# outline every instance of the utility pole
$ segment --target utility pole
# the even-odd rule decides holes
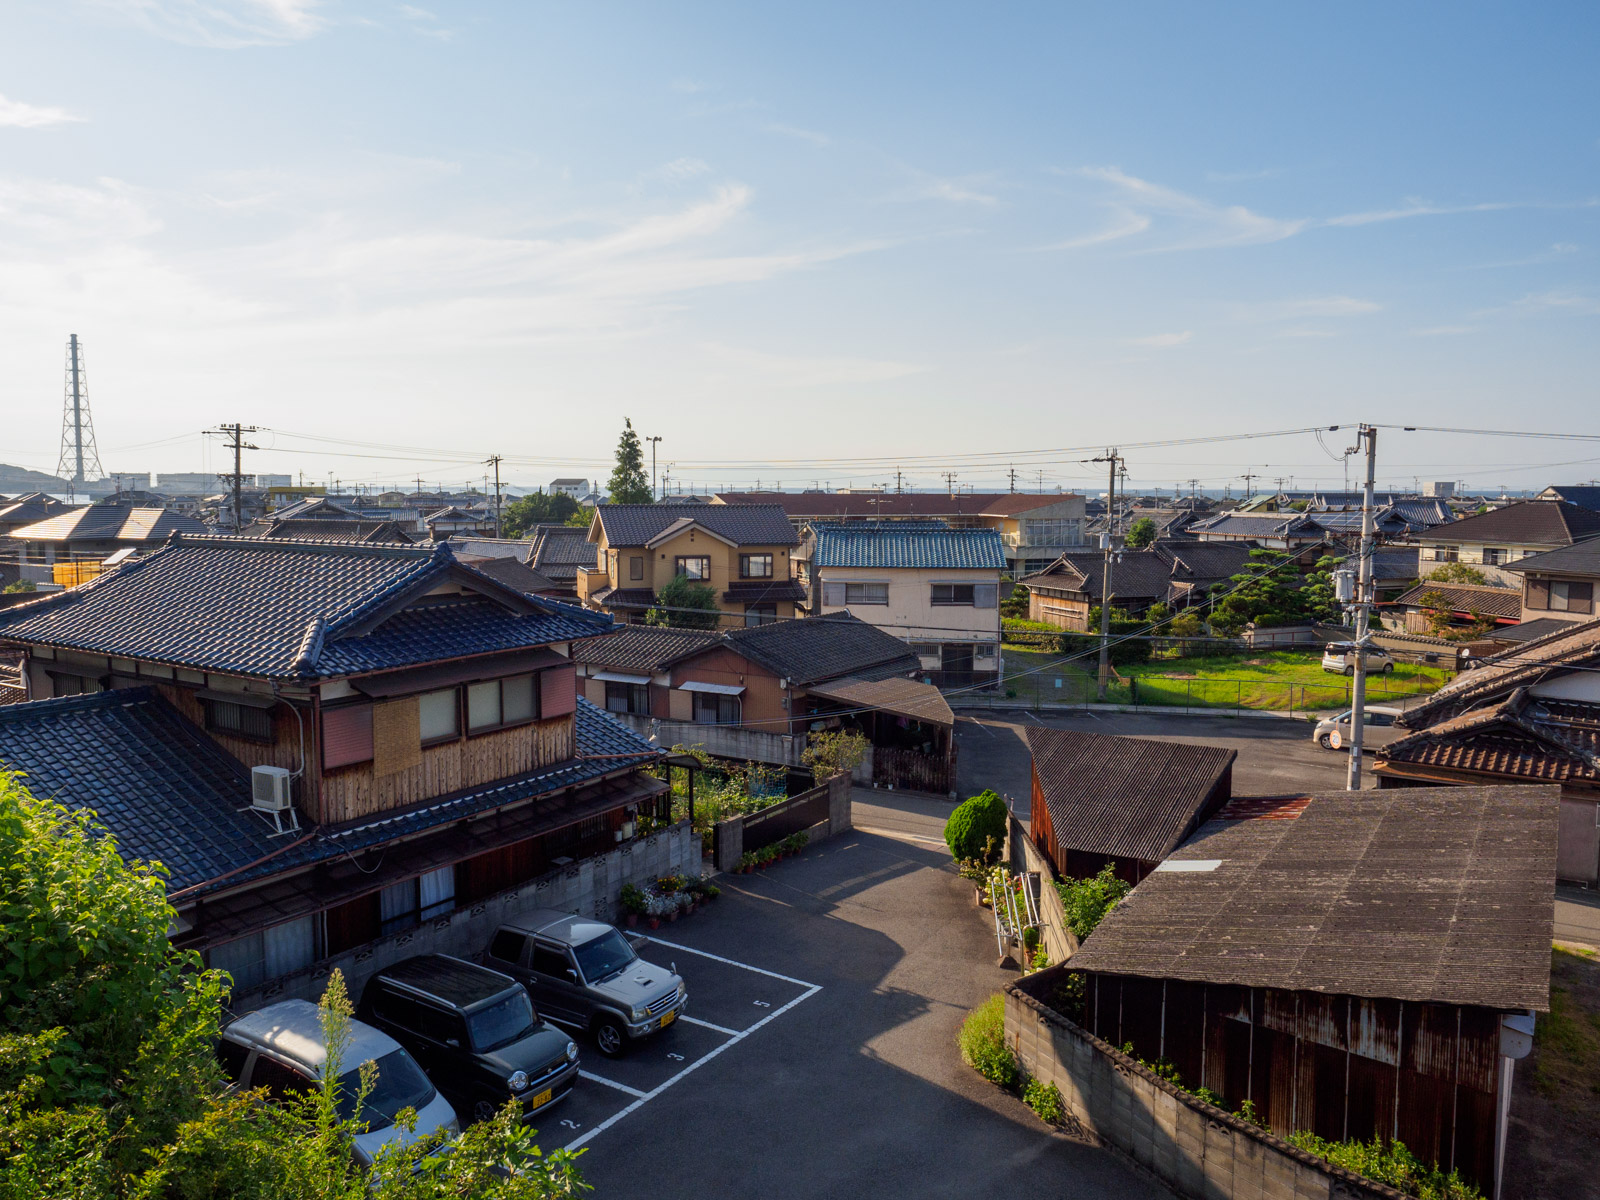
[[[1348,453],[1359,453],[1365,443],[1366,465],[1363,498],[1359,569],[1354,597],[1356,639],[1351,712],[1351,741],[1346,790],[1360,791],[1364,735],[1365,697],[1370,616],[1373,605],[1373,554],[1375,538],[1374,509],[1375,460],[1377,430],[1372,425],[1360,424],[1356,445]]]
[[[895,475],[895,490],[897,495],[902,493],[902,471],[897,468]]]
[[[955,495],[955,485],[956,473],[952,472],[945,472],[942,476],[946,481],[949,495],[953,498]]]
[[[224,424],[214,431],[230,439],[228,443],[233,452],[234,460],[233,474],[226,477],[231,481],[233,515],[234,519],[233,531],[236,535],[242,531],[242,451],[246,449],[254,450],[260,448],[243,440],[243,434],[258,431],[258,427],[242,425],[235,423],[231,425]]]
[[[501,489],[500,470],[501,456],[493,455],[486,462],[494,467],[495,501],[495,538],[499,539],[502,535],[501,512]]]
[[[1101,703],[1106,700],[1110,671],[1109,648],[1109,621],[1112,595],[1111,586],[1115,536],[1115,495],[1119,464],[1123,461],[1115,449],[1108,449],[1106,453],[1089,461],[1108,463],[1107,530],[1102,536],[1103,563],[1102,568],[1100,633],[1098,660],[1097,698]]]
[[[1251,484],[1254,479],[1260,477],[1257,473],[1244,473],[1241,477],[1245,483],[1246,491],[1244,499],[1248,501],[1252,495]]]
[[[1017,491],[1016,484],[1018,474],[1013,465],[1008,472],[1009,482],[1009,492],[1014,493]]]
[[[1044,477],[1045,473],[1041,469],[1036,472],[1038,479],[1038,493],[1043,495],[1044,489]]]
[[[652,466],[652,500],[660,499],[656,491],[657,481],[656,469],[657,455],[657,445],[663,438],[659,435],[649,437],[645,439],[651,443]]]

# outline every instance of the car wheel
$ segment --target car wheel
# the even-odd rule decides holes
[[[1392,675],[1395,669],[1395,665],[1391,662],[1389,663],[1385,663],[1382,669],[1382,673],[1386,675]]]
[[[493,1101],[485,1098],[477,1101],[472,1108],[473,1118],[476,1122],[492,1121],[497,1115],[499,1109]]]
[[[1331,750],[1332,746],[1328,734],[1325,733],[1318,736],[1317,739],[1319,746],[1325,750]]]
[[[1355,671],[1354,665],[1347,665],[1343,671],[1343,675],[1348,677],[1354,675]]]
[[[622,1055],[626,1048],[627,1042],[626,1034],[619,1022],[612,1018],[603,1018],[593,1027],[597,1047],[603,1055],[614,1058]]]

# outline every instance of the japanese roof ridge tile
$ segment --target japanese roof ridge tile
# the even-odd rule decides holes
[[[438,557],[442,547],[448,553],[447,543],[422,544],[407,543],[331,542],[316,539],[266,538],[242,534],[184,534],[175,531],[164,546],[241,548],[269,552],[308,552],[349,557],[356,553],[369,557],[398,557],[431,558]]]
[[[440,541],[424,556],[418,554],[419,563],[415,570],[397,576],[382,587],[328,617],[327,622],[327,636],[336,640],[341,631],[380,610],[397,596],[432,574],[444,571],[455,560],[447,542]]]

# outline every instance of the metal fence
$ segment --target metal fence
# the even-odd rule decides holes
[[[1154,676],[1114,678],[1102,703],[1151,708],[1200,708],[1226,712],[1250,710],[1287,712],[1294,715],[1320,713],[1350,707],[1352,684],[1345,676],[1316,684],[1265,681],[1251,677],[1194,679]],[[949,697],[953,706],[963,708],[1024,708],[1039,711],[1067,706],[1086,707],[1099,702],[1094,679],[1062,673],[1033,678],[1027,688],[1012,688],[1017,694],[971,692]],[[1385,686],[1369,678],[1365,696],[1369,705],[1385,705],[1428,694],[1430,690]]]
[[[735,825],[742,827],[741,849],[744,854],[771,845],[788,836],[828,820],[830,815],[830,786],[825,783],[778,804],[718,823],[714,833],[714,858],[720,869],[728,869],[722,865],[730,857],[727,843]]]

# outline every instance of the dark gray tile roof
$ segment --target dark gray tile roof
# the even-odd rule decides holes
[[[530,539],[494,538],[455,533],[448,538],[451,548],[464,562],[470,557],[476,559],[509,558],[524,562],[528,561],[533,545]]]
[[[1230,773],[1237,752],[1226,748],[1033,727],[1027,729],[1028,741],[1056,840],[1061,847],[1123,859],[1149,862],[1163,859],[1194,828],[1214,790]]]
[[[1002,570],[1006,567],[1005,548],[999,533],[991,529],[951,528],[931,522],[886,521],[842,524],[817,524],[810,526],[809,559],[815,567],[902,569]]]
[[[446,543],[417,547],[209,537],[183,539],[75,588],[0,611],[0,638],[237,674],[285,678],[327,676],[439,660],[472,653],[537,646],[593,634],[610,627],[610,618],[551,600],[526,598],[457,564]],[[482,599],[429,604],[397,613],[372,628],[385,614],[449,578],[476,580],[487,589]]]
[[[1441,598],[1450,611],[1470,613],[1474,612],[1487,617],[1514,619],[1520,617],[1522,597],[1519,589],[1462,584],[1435,583],[1424,579],[1393,602],[1398,605],[1412,607],[1425,607],[1429,603],[1425,598],[1431,594]]]
[[[807,598],[805,590],[797,581],[786,579],[777,579],[762,581],[734,581],[723,593],[723,600],[730,603],[753,603],[785,601],[799,603]]]
[[[66,542],[114,540],[135,543],[163,542],[172,532],[203,534],[209,531],[202,522],[167,509],[103,503],[58,513],[34,524],[15,528],[8,536],[19,539],[43,542]]]
[[[573,643],[572,656],[575,662],[643,673],[655,673],[687,654],[719,642],[719,635],[713,630],[691,630],[628,624],[605,636],[589,638]]]
[[[1151,547],[1154,554],[1171,564],[1171,580],[1199,586],[1230,578],[1241,572],[1249,560],[1250,546],[1238,543],[1207,543],[1186,540],[1180,541],[1160,540]]]
[[[587,529],[563,526],[539,525],[532,531],[530,539],[531,545],[525,560],[549,578],[564,583],[574,583],[579,567],[594,568],[597,564],[597,546],[587,540]]]
[[[688,520],[736,544],[790,546],[797,544],[797,535],[782,506],[775,504],[650,504],[626,505],[606,504],[598,506],[596,510],[608,544],[614,547],[643,546],[676,522]]]
[[[95,812],[126,858],[161,862],[168,868],[170,890],[187,887],[253,862],[293,839],[271,837],[272,826],[258,814],[238,811],[250,804],[250,778],[244,767],[197,730],[150,687],[0,706],[0,770],[21,771],[23,784],[36,795]]]
[[[725,631],[721,640],[730,648],[799,686],[863,673],[873,669],[897,674],[918,671],[921,662],[905,642],[845,612]]]
[[[595,604],[616,608],[651,608],[657,603],[655,593],[647,588],[603,588],[590,594],[590,598]]]
[[[270,518],[254,523],[246,529],[246,535],[269,538],[326,541],[389,542],[408,544],[417,540],[393,520],[318,518],[274,519]]]
[[[722,504],[774,504],[780,506],[792,521],[886,520],[970,517],[987,513],[1003,514],[1040,506],[1031,502],[1055,503],[1073,498],[1067,494],[1023,496],[1010,493],[963,493],[953,496],[947,493],[791,492],[729,492],[716,495]]]
[[[874,709],[932,724],[954,727],[954,715],[942,693],[933,685],[901,677],[881,679],[866,679],[855,675],[810,686],[810,695],[833,700],[853,708]]]
[[[1575,622],[1556,618],[1538,618],[1533,620],[1523,621],[1515,625],[1502,626],[1492,630],[1490,635],[1495,642],[1522,644],[1567,631],[1574,627]]]
[[[1453,678],[1424,703],[1408,709],[1397,721],[1406,728],[1421,729],[1480,706],[1485,701],[1510,695],[1516,688],[1548,676],[1554,679],[1568,670],[1600,665],[1600,620],[1570,625],[1482,660],[1478,666]]]
[[[1573,485],[1575,486],[1558,485],[1546,489],[1542,494],[1600,512],[1600,486]]]
[[[1410,734],[1375,751],[1380,768],[1400,764],[1497,776],[1507,782],[1550,782],[1592,787],[1600,776],[1600,705],[1536,697],[1524,686],[1496,706],[1474,710]]]
[[[1534,554],[1505,565],[1504,570],[1520,573],[1563,574],[1600,576],[1600,536],[1588,535],[1584,539],[1567,546]]]
[[[1316,538],[1325,531],[1315,518],[1295,513],[1243,513],[1227,512],[1192,523],[1187,529],[1202,538],[1209,534],[1251,538],[1278,539],[1287,537],[1300,538]]]
[[[1413,788],[1311,796],[1295,816],[1294,807],[1245,820],[1211,819],[1168,860],[1217,864],[1213,869],[1153,872],[1103,920],[1072,961],[1073,968],[1115,974],[1516,1010],[1547,1010],[1559,791],[1554,787]]]
[[[1141,551],[1124,551],[1119,562],[1114,563],[1112,569],[1112,591],[1116,600],[1165,600],[1173,574],[1172,562],[1169,557],[1153,549]],[[1096,601],[1101,592],[1104,563],[1100,550],[1064,553],[1050,568],[1020,581],[1026,586],[1084,591]]]
[[[558,585],[540,572],[515,558],[506,557],[480,558],[463,554],[460,560],[470,568],[526,595],[540,595],[558,590]]]
[[[1536,501],[1516,503],[1433,528],[1422,535],[1428,542],[1490,544],[1501,542],[1520,545],[1568,545],[1586,535],[1600,534],[1600,512],[1563,501]]]
[[[359,518],[361,514],[349,507],[340,504],[323,496],[309,496],[274,510],[267,519],[283,520],[294,519],[336,519],[347,520]]]

